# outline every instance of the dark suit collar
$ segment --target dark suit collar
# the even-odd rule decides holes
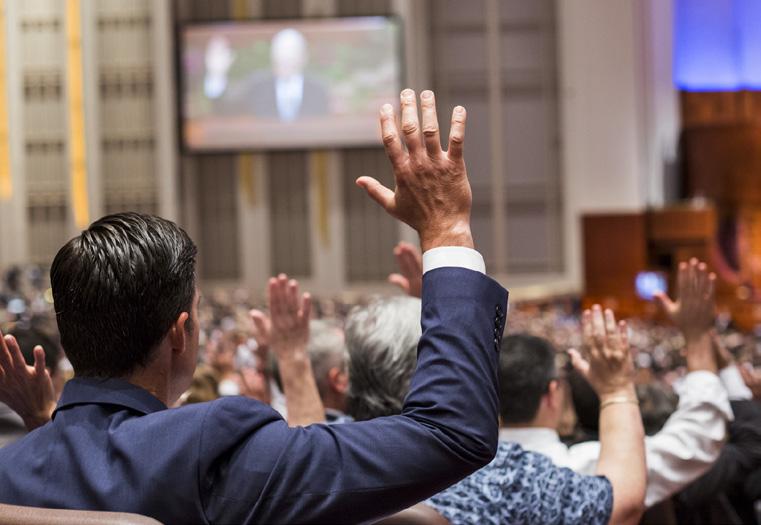
[[[74,378],[66,383],[56,409],[53,414],[53,418],[58,411],[75,405],[92,404],[105,404],[125,407],[144,414],[148,414],[167,409],[166,405],[161,401],[144,389],[121,379],[111,378]]]

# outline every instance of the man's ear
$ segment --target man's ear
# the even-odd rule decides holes
[[[169,332],[169,337],[172,350],[178,353],[183,353],[187,346],[187,337],[186,324],[189,320],[189,316],[188,312],[182,312],[173,324]]]
[[[558,410],[562,409],[562,396],[560,390],[560,385],[557,380],[553,380],[549,383],[546,396],[548,405],[552,408]]]
[[[345,372],[336,367],[332,367],[328,373],[329,384],[333,390],[341,394],[345,394],[347,391],[349,386],[349,382],[348,373]]]

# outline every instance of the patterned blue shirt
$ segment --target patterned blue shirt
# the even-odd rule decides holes
[[[518,444],[500,441],[496,458],[490,464],[463,480],[426,501],[454,525],[465,524],[547,524],[558,525],[581,524],[588,525],[608,523],[612,512],[613,498],[612,484],[604,477],[580,475],[568,469],[555,466],[549,458],[541,454],[523,450]]]

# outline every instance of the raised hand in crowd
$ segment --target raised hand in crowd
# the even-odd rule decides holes
[[[761,371],[754,368],[750,364],[748,365],[739,367],[740,373],[746,386],[750,389],[754,400],[761,400]]]
[[[453,111],[447,152],[442,150],[433,91],[423,91],[420,96],[422,111],[422,129],[419,120],[415,91],[406,88],[401,94],[401,131],[407,148],[406,152],[395,120],[393,107],[388,103],[381,108],[381,125],[383,142],[394,172],[395,180],[394,190],[385,187],[374,178],[365,176],[359,177],[356,182],[392,216],[406,223],[418,232],[423,252],[441,246],[462,246],[473,248],[473,241],[470,228],[470,215],[472,203],[472,195],[463,158],[463,147],[466,117],[466,109],[460,106],[455,107]]]
[[[259,349],[267,350],[270,346],[271,332],[272,329],[271,320],[269,316],[263,312],[255,309],[250,312],[254,327],[252,334],[257,343]]]
[[[408,295],[419,298],[422,296],[422,279],[423,273],[422,256],[418,248],[409,243],[403,241],[398,243],[394,249],[394,253],[400,273],[393,273],[389,275],[388,280],[391,283],[396,285],[400,288]]]
[[[311,296],[307,293],[300,295],[298,282],[289,278],[282,273],[276,278],[271,278],[268,285],[270,322],[264,320],[264,313],[257,311],[251,311],[252,320],[260,327],[269,325],[269,346],[277,360],[286,400],[288,415],[288,423],[292,426],[301,426],[325,420],[325,411],[315,381],[307,349],[309,338],[309,325],[311,309]]]
[[[582,354],[576,350],[569,350],[573,366],[591,385],[600,399],[600,419],[599,423],[600,451],[596,474],[606,476],[613,486],[614,505],[611,523],[637,523],[643,510],[647,478],[645,459],[644,432],[634,385],[634,367],[628,340],[626,323],[622,321],[617,324],[613,312],[609,310],[603,311],[598,304],[590,310],[586,310],[582,316],[583,338]]]
[[[680,330],[685,338],[687,366],[690,371],[705,370],[716,372],[718,367],[712,341],[711,332],[714,327],[716,314],[715,299],[715,274],[707,270],[706,264],[694,258],[687,262],[683,262],[679,265],[677,285],[678,300],[674,301],[663,293],[656,294],[656,298],[670,318]]]
[[[27,365],[15,337],[10,335],[4,336],[0,332],[0,401],[6,404],[22,418],[26,427],[30,431],[48,422],[56,406],[56,396],[50,374],[45,365],[45,356],[43,348],[39,346],[34,347],[34,366]]]

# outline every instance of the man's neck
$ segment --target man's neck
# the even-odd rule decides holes
[[[346,411],[346,406],[345,397],[336,395],[326,395],[323,400],[323,404],[326,409],[331,409],[338,412],[345,413]]]
[[[137,371],[124,379],[130,383],[144,389],[168,406],[170,406],[171,396],[169,381],[167,379],[167,375],[161,370],[152,370],[148,367]]]

